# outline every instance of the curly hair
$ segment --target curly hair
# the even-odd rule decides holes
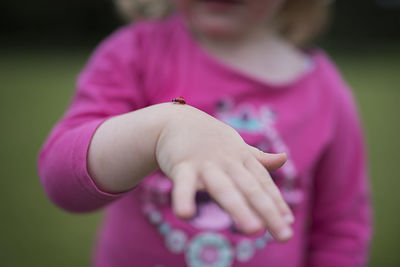
[[[332,0],[286,0],[276,16],[276,24],[280,33],[285,38],[296,45],[300,46],[304,46],[308,44],[318,36],[328,24],[330,15],[330,8]],[[162,18],[167,16],[174,10],[169,0],[115,0],[118,8],[123,17],[129,21],[144,18]]]

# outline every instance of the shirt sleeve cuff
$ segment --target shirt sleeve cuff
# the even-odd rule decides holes
[[[81,134],[76,138],[75,143],[73,149],[73,160],[72,158],[75,173],[75,177],[77,177],[78,181],[82,188],[94,197],[103,204],[107,204],[107,203],[122,197],[130,191],[119,193],[109,193],[102,190],[96,185],[93,179],[90,175],[87,168],[88,164],[88,150],[92,139],[94,134],[98,128],[102,123],[109,118],[103,118],[97,120],[91,121],[82,126],[85,127],[84,131],[80,131]]]

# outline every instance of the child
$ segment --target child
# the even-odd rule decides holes
[[[80,76],[75,96],[68,110],[52,132],[40,153],[39,164],[40,177],[47,194],[60,207],[73,212],[87,212],[105,207],[106,214],[96,249],[94,266],[362,266],[366,263],[368,242],[370,238],[370,212],[361,129],[351,94],[333,65],[324,53],[317,49],[306,51],[299,48],[320,25],[311,13],[328,4],[320,0],[174,0],[175,13],[163,19],[138,22],[120,29],[100,45]],[[170,100],[181,96],[186,98],[174,103]],[[154,7],[163,1],[150,1]]]

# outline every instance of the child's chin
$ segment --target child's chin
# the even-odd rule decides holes
[[[222,21],[224,20],[217,21],[213,21],[207,20],[209,21],[204,21],[197,23],[197,30],[198,30],[205,35],[215,38],[229,38],[234,37],[239,34],[240,34],[241,30],[241,27],[235,23],[233,23],[229,21]]]

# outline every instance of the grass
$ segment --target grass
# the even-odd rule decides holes
[[[0,222],[0,243],[2,266],[88,266],[91,247],[101,214],[97,213],[82,215],[68,214],[58,209],[49,202],[43,192],[36,171],[36,159],[39,148],[51,128],[65,109],[73,91],[75,77],[85,62],[89,52],[85,50],[68,51],[54,50],[47,51],[41,50],[2,50],[0,54],[0,116],[1,120],[0,185],[0,199],[2,215]],[[400,143],[397,137],[399,131],[398,106],[400,102],[400,75],[399,71],[400,51],[392,49],[391,51],[363,51],[353,52],[334,51],[332,55],[341,69],[344,76],[354,89],[364,122],[369,150],[371,180],[375,212],[375,234],[371,254],[371,266],[400,266],[400,255],[397,250],[400,245],[400,232],[396,229],[400,222],[397,205],[400,201],[398,190],[400,182],[397,170],[398,159],[396,155],[400,148]]]
[[[397,205],[400,201],[400,195],[398,191],[400,184],[399,176],[397,172],[398,160],[397,154],[400,150],[400,143],[398,136],[400,129],[399,125],[400,83],[400,49],[390,51],[375,51],[367,53],[358,53],[351,55],[342,54],[335,57],[345,76],[354,89],[364,123],[369,151],[370,169],[375,219],[375,232],[372,249],[370,266],[400,266],[400,255],[398,251],[400,244],[400,233],[398,229],[400,222],[400,216]]]

